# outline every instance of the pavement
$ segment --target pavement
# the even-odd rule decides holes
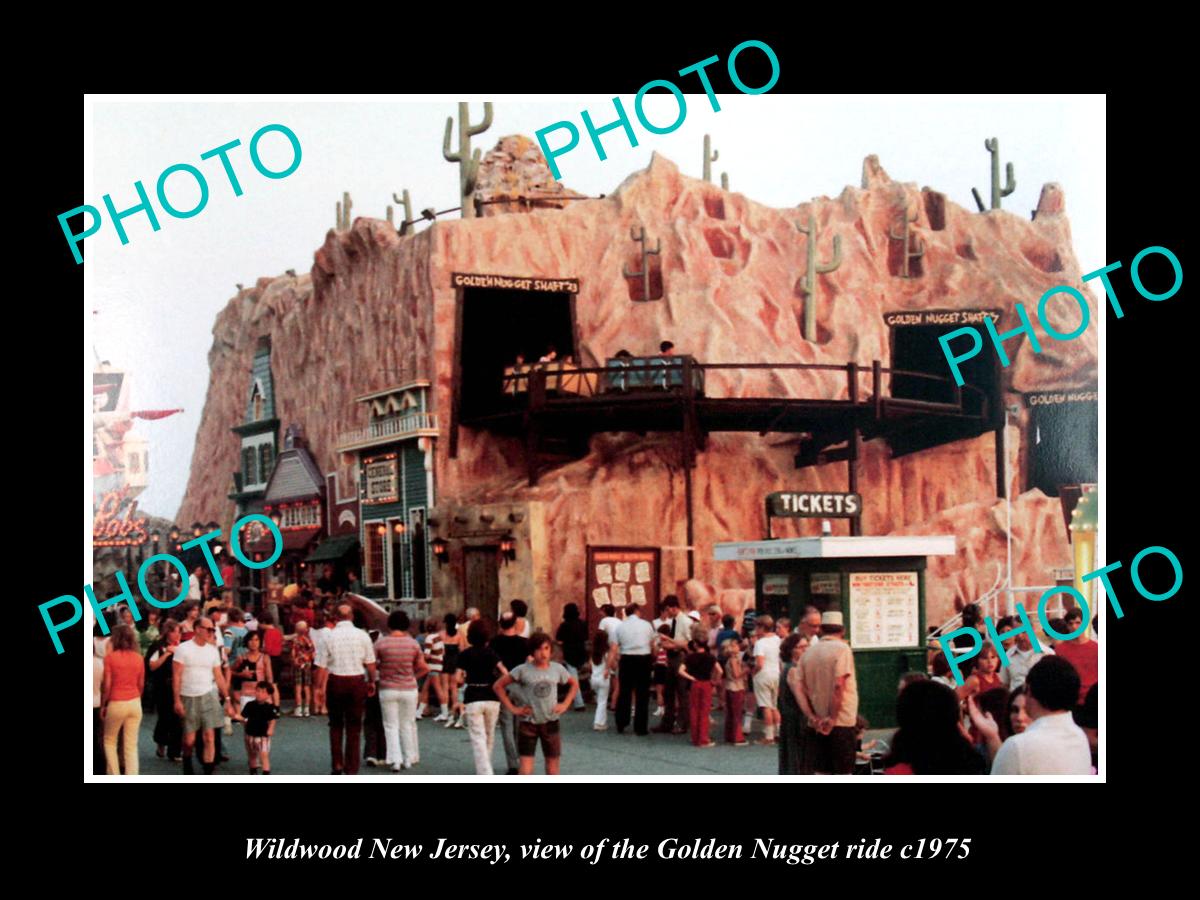
[[[610,713],[608,732],[593,731],[594,706],[583,712],[566,712],[562,717],[563,752],[560,773],[564,775],[774,775],[778,773],[778,749],[774,746],[736,747],[721,743],[708,750],[692,746],[687,735],[650,734],[644,737],[635,736],[630,729],[619,736]],[[272,744],[272,774],[328,775],[331,770],[327,719],[323,717],[293,718],[286,704],[284,716],[277,722]],[[397,773],[363,764],[359,777],[403,778],[412,775],[475,775],[473,757],[467,729],[448,729],[428,718],[417,723],[421,763],[410,770]],[[181,774],[181,765],[156,756],[152,735],[156,716],[148,712],[143,718],[139,736],[139,762],[141,775]],[[218,768],[217,775],[247,775],[242,725],[235,723],[233,737],[224,737],[224,751],[232,759]],[[495,773],[505,774],[506,766],[502,742],[497,733],[493,762]],[[723,713],[714,713],[711,734],[715,741],[722,737]],[[535,771],[541,774],[543,763],[539,747]],[[757,722],[751,740],[761,737],[761,723]],[[888,734],[868,731],[867,739]],[[651,729],[660,721],[651,717]]]

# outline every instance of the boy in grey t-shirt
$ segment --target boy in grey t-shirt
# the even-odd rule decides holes
[[[499,679],[494,686],[494,691],[504,707],[521,719],[518,728],[517,741],[520,760],[519,773],[526,776],[533,773],[537,743],[541,741],[547,775],[559,775],[561,748],[558,717],[569,708],[578,689],[578,683],[561,664],[550,661],[554,646],[549,635],[538,631],[530,638],[529,649],[534,661],[519,665]],[[509,684],[520,685],[526,705],[518,707],[513,704],[506,690]],[[557,689],[560,684],[570,685],[567,694],[561,704],[557,699]]]

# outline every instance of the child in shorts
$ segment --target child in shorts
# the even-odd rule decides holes
[[[559,718],[570,706],[579,687],[576,679],[559,663],[551,661],[554,643],[548,634],[538,631],[528,640],[532,661],[517,666],[498,680],[492,688],[505,708],[520,719],[517,736],[520,775],[533,775],[537,744],[541,742],[547,775],[558,775],[560,770],[561,746]],[[506,689],[511,684],[520,685],[526,705],[518,707],[513,704]],[[569,685],[565,698],[557,703],[557,687],[561,684]]]
[[[259,774],[261,760],[261,775],[270,775],[270,751],[275,722],[279,717],[279,708],[274,702],[274,688],[271,682],[263,680],[256,684],[255,699],[247,703],[234,718],[245,723],[245,744],[250,775]]]
[[[657,706],[653,716],[658,717],[664,715],[664,694],[668,673],[668,658],[665,646],[660,642],[658,642],[652,670],[652,683],[654,688]],[[672,633],[672,627],[670,623],[666,623],[659,626],[657,630],[659,634],[671,637]]]

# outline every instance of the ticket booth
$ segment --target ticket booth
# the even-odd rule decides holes
[[[796,622],[809,604],[822,611],[841,610],[846,624],[846,638],[853,651],[859,697],[859,712],[874,728],[894,726],[898,678],[906,671],[926,671],[925,569],[928,557],[955,554],[955,536],[820,537],[720,543],[713,546],[716,561],[754,561],[757,611],[777,617],[784,614]]]

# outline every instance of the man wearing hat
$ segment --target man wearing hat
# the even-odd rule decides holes
[[[842,611],[826,611],[821,614],[820,641],[808,649],[801,658],[797,700],[806,718],[807,728],[805,736],[808,751],[804,755],[804,764],[816,772],[832,774],[853,774],[855,765],[858,698],[853,654],[845,639]]]

